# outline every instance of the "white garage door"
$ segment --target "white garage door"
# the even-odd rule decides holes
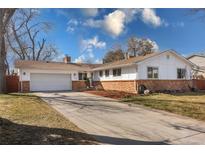
[[[72,90],[72,86],[71,75],[69,74],[52,74],[36,73],[32,73],[30,76],[30,90],[33,91],[59,91],[68,90]]]

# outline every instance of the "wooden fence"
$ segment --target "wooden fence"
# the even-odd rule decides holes
[[[15,75],[8,75],[10,76],[6,76],[6,88],[8,93],[14,92],[18,92],[19,90],[19,76]]]
[[[205,79],[194,79],[193,81],[193,85],[194,85],[196,89],[201,90],[205,90]]]

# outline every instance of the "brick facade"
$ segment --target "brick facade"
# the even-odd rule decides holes
[[[193,87],[199,90],[205,90],[205,80],[119,80],[117,81],[93,81],[93,86],[97,89],[109,90],[113,90],[122,91],[130,93],[137,93],[138,89],[138,85],[139,87],[141,84],[145,85],[148,89],[154,92],[162,92],[166,90],[171,90],[169,91],[176,90],[183,92],[190,91],[190,88]],[[72,90],[76,91],[81,90],[83,90],[87,88],[87,85],[86,81],[72,81]],[[19,85],[20,85],[20,91],[23,92],[30,92],[30,82],[28,81],[21,81]]]
[[[21,81],[20,84],[20,91],[23,92],[30,92],[30,81]]]
[[[110,90],[124,91],[130,93],[137,93],[136,88],[136,81],[134,80],[118,80],[116,81],[95,81],[93,82],[93,86],[97,88],[97,89]]]
[[[76,91],[86,89],[87,88],[87,84],[86,81],[72,81],[72,90]]]
[[[146,88],[150,90],[155,92],[160,91],[158,92],[162,91],[162,92],[166,90],[170,90],[171,91],[175,90],[184,92],[189,91],[190,91],[190,88],[193,87],[193,83],[192,80],[137,80],[137,87],[141,85],[141,84],[146,86]]]
[[[148,89],[154,92],[168,90],[176,90],[185,92],[186,91],[190,91],[190,87],[193,87],[193,81],[191,80],[125,80],[127,81],[122,80],[120,81],[94,81],[93,84],[97,89],[110,90],[114,90],[127,92],[132,93],[137,93],[138,91],[138,86],[142,85],[141,84],[145,85]]]

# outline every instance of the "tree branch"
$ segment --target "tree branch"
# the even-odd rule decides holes
[[[39,60],[39,58],[41,54],[41,53],[43,50],[46,40],[44,39],[42,39],[42,43],[38,42],[39,48],[37,55],[36,60]]]

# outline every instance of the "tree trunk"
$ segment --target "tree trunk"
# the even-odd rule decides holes
[[[0,12],[0,93],[4,92],[3,91],[4,79],[3,62],[4,62],[2,54],[2,48],[3,50],[2,44],[3,36],[4,38],[3,31],[3,21],[1,19],[3,18],[3,14],[1,9]]]
[[[0,38],[0,93],[5,93],[6,91],[6,77],[5,79],[6,75],[5,77],[6,72],[5,59],[6,55],[5,46],[5,42],[4,35],[1,35]]]
[[[14,13],[15,11],[15,9],[0,9],[0,93],[6,93],[6,67],[5,63],[6,55],[5,38],[6,31],[6,27],[8,24],[10,19]]]

